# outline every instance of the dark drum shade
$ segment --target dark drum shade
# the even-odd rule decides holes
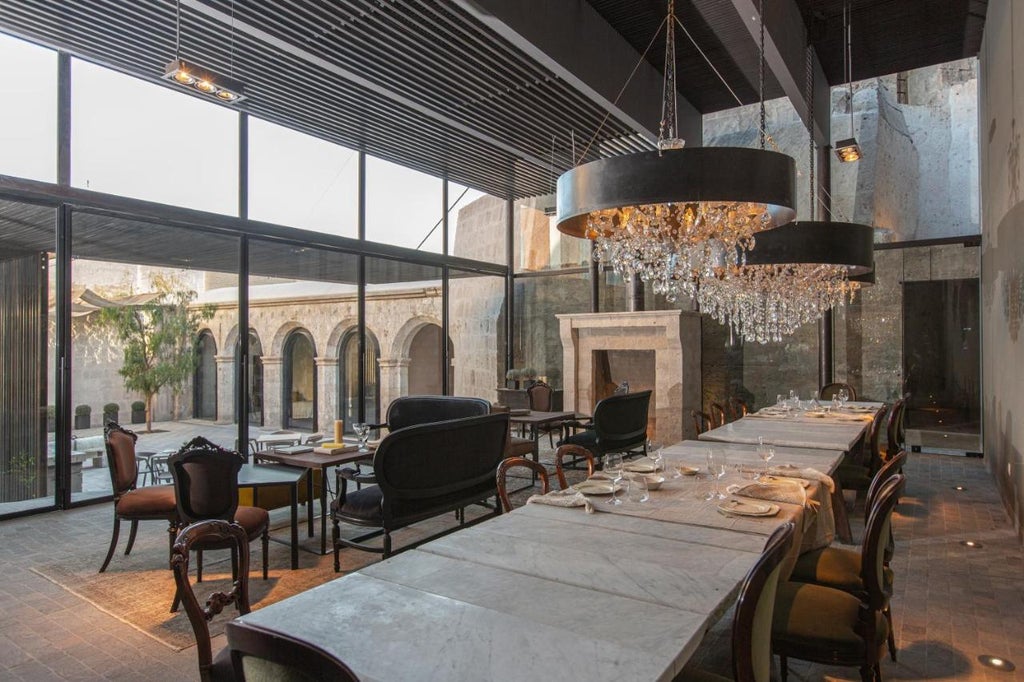
[[[874,228],[867,225],[839,222],[802,221],[787,224],[773,230],[761,232],[756,235],[754,248],[746,253],[746,262],[750,265],[814,263],[846,266],[851,275],[863,275],[874,270],[873,252]]]

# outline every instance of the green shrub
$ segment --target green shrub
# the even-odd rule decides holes
[[[115,413],[119,411],[119,405],[116,403],[108,403],[103,406],[104,413]]]
[[[75,406],[75,416],[84,416],[91,415],[91,406],[84,404]]]
[[[132,411],[136,411],[136,412],[145,410],[145,402],[140,400],[131,402],[131,407]]]

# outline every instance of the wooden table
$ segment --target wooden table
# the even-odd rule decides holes
[[[245,463],[238,474],[238,487],[248,487],[253,488],[253,505],[258,507],[258,488],[286,485],[289,487],[290,501],[290,532],[291,566],[293,570],[298,569],[298,512],[297,508],[298,484],[301,479],[307,475],[307,471],[291,467],[272,464],[253,464]],[[310,531],[312,525],[310,520]]]
[[[731,518],[714,512],[699,521],[682,514],[653,518],[629,512],[587,514],[582,510],[531,504],[512,512],[444,537],[245,616],[240,620],[315,644],[346,662],[362,680],[436,680],[453,681],[549,679],[560,669],[584,680],[671,680],[691,656],[708,629],[727,612],[773,529],[788,519],[802,521],[801,505],[782,505],[788,512],[772,518]],[[713,510],[714,502],[696,502],[692,479],[680,483],[651,493],[668,507],[702,504]]]
[[[533,452],[533,457],[534,461],[539,461],[539,443],[540,427],[557,423],[561,423],[576,418],[576,413],[563,411],[551,412],[531,411],[527,414],[523,415],[510,415],[510,423],[529,426],[534,447]]]
[[[327,497],[328,485],[327,477],[329,468],[372,458],[372,449],[368,452],[354,451],[331,455],[310,452],[299,454],[287,454],[269,450],[259,451],[255,456],[257,461],[261,460],[279,463],[291,467],[301,467],[310,472],[307,478],[307,514],[308,536],[313,538],[313,471],[318,469],[321,473],[320,503],[321,507],[320,541],[320,555],[327,554],[326,539]]]

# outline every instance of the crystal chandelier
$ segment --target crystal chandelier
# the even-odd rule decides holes
[[[675,23],[674,0],[668,1],[663,109],[657,151],[628,154],[581,164],[563,174],[558,181],[558,229],[564,233],[595,241],[594,257],[625,277],[638,276],[656,292],[673,300],[680,294],[694,294],[700,277],[712,275],[716,268],[739,265],[743,254],[755,246],[755,235],[794,219],[795,163],[791,157],[762,149],[730,148],[683,148],[685,143],[676,136]]]

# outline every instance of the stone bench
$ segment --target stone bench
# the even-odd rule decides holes
[[[77,437],[72,436],[72,451],[83,453],[82,462],[86,459],[90,459],[92,468],[97,468],[106,466],[106,458],[105,445],[103,436],[97,436]]]

